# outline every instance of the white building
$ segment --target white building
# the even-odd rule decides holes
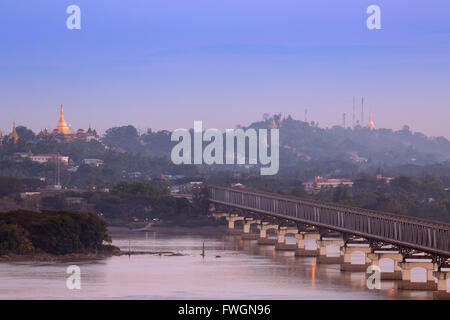
[[[104,163],[105,162],[99,159],[83,159],[82,162],[83,164],[91,166],[98,167],[102,166]]]
[[[331,188],[335,188],[339,186],[339,185],[343,185],[351,187],[353,186],[353,182],[349,179],[323,178],[325,177],[317,176],[313,179],[315,180],[309,181],[304,183],[305,189],[308,192],[318,192],[322,189]]]
[[[59,160],[61,164],[66,165],[68,165],[69,161],[69,157],[67,156],[63,156],[56,154],[40,154],[36,155],[30,155],[29,157],[32,161],[37,162],[41,164],[45,164],[51,162],[55,163]]]

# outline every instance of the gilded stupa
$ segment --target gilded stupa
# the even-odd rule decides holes
[[[19,139],[19,137],[16,131],[16,128],[15,121],[13,121],[13,129],[9,136],[8,137],[8,142],[12,141],[13,143],[17,143]]]
[[[64,135],[71,135],[72,133],[65,121],[63,111],[63,105],[61,104],[60,118],[56,127],[53,132],[57,132]]]
[[[374,130],[376,129],[372,118],[372,113],[370,113],[369,116],[369,121],[367,125],[367,128],[371,129],[369,130]]]
[[[272,118],[271,124],[270,124],[269,128],[273,129],[277,128],[277,123],[276,125],[275,119]]]

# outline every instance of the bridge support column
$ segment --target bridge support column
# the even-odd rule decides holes
[[[228,225],[228,233],[233,234],[241,234],[242,232],[243,231],[239,229],[235,229],[235,222],[241,220],[245,220],[243,219],[245,218],[235,214],[231,214],[227,217]]]
[[[368,258],[371,260],[371,264],[379,267],[381,271],[380,276],[381,280],[402,280],[402,270],[399,264],[402,262],[403,258],[401,254],[397,252],[375,252],[368,254]]]
[[[277,239],[269,239],[267,235],[267,230],[272,229],[278,230],[279,226],[275,224],[271,224],[268,222],[260,222],[262,223],[258,226],[260,230],[260,232],[258,240],[258,244],[263,245],[274,245],[277,243]]]
[[[344,245],[344,239],[327,238],[323,238],[318,242],[319,246],[319,255],[317,258],[317,263],[328,264],[341,264],[343,261],[343,256],[342,249]],[[335,252],[331,252],[331,248],[336,248]]]
[[[370,254],[371,250],[370,246],[367,243],[367,246],[347,244],[343,249],[344,253],[343,262],[341,265],[341,271],[358,272],[365,272],[370,265],[370,260],[367,255]]]
[[[295,254],[297,256],[311,257],[315,257],[319,255],[319,249],[318,242],[320,239],[320,233],[315,233],[301,232],[296,235],[297,244],[297,248]],[[308,247],[305,242],[311,242],[315,243],[315,249],[311,248],[308,244]]]
[[[252,218],[246,218],[244,221],[243,231],[242,238],[242,239],[251,240],[255,240],[259,238],[259,234],[257,234],[251,233],[251,225],[256,223],[260,223],[260,221],[259,220],[255,220]]]
[[[437,290],[437,284],[433,275],[433,271],[437,269],[437,264],[431,262],[427,262],[401,262],[400,266],[402,269],[402,279],[399,283],[398,288],[405,290]],[[412,271],[417,268],[419,270],[423,270],[424,277],[418,280],[412,279]]]
[[[275,247],[276,250],[282,250],[295,251],[297,247],[297,244],[286,244],[286,240],[285,238],[287,233],[297,234],[299,230],[295,227],[280,227],[278,231],[277,230],[278,238]]]
[[[433,297],[434,299],[443,300],[450,300],[450,271],[436,271],[432,273],[437,279],[438,280],[437,287],[437,291],[433,292]]]

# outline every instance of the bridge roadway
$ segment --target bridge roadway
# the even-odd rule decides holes
[[[450,224],[363,209],[332,204],[261,192],[250,191],[248,190],[211,185],[208,186],[209,200],[212,203],[274,217],[332,230],[345,234],[360,236],[367,239],[392,244],[400,248],[413,249],[421,251],[446,261],[450,256]]]

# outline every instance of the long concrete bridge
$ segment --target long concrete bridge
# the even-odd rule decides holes
[[[228,222],[229,233],[239,234],[245,239],[255,239],[262,245],[275,245],[275,250],[293,250],[297,256],[310,256],[317,257],[317,263],[340,263],[342,271],[357,272],[366,271],[369,266],[379,266],[381,279],[399,280],[398,289],[435,290],[434,297],[450,299],[450,224],[339,205],[256,191],[211,185],[208,189],[209,199],[213,215],[218,218],[225,217]],[[288,235],[295,237],[295,244],[285,243]],[[267,233],[272,230],[277,238],[270,238]]]

